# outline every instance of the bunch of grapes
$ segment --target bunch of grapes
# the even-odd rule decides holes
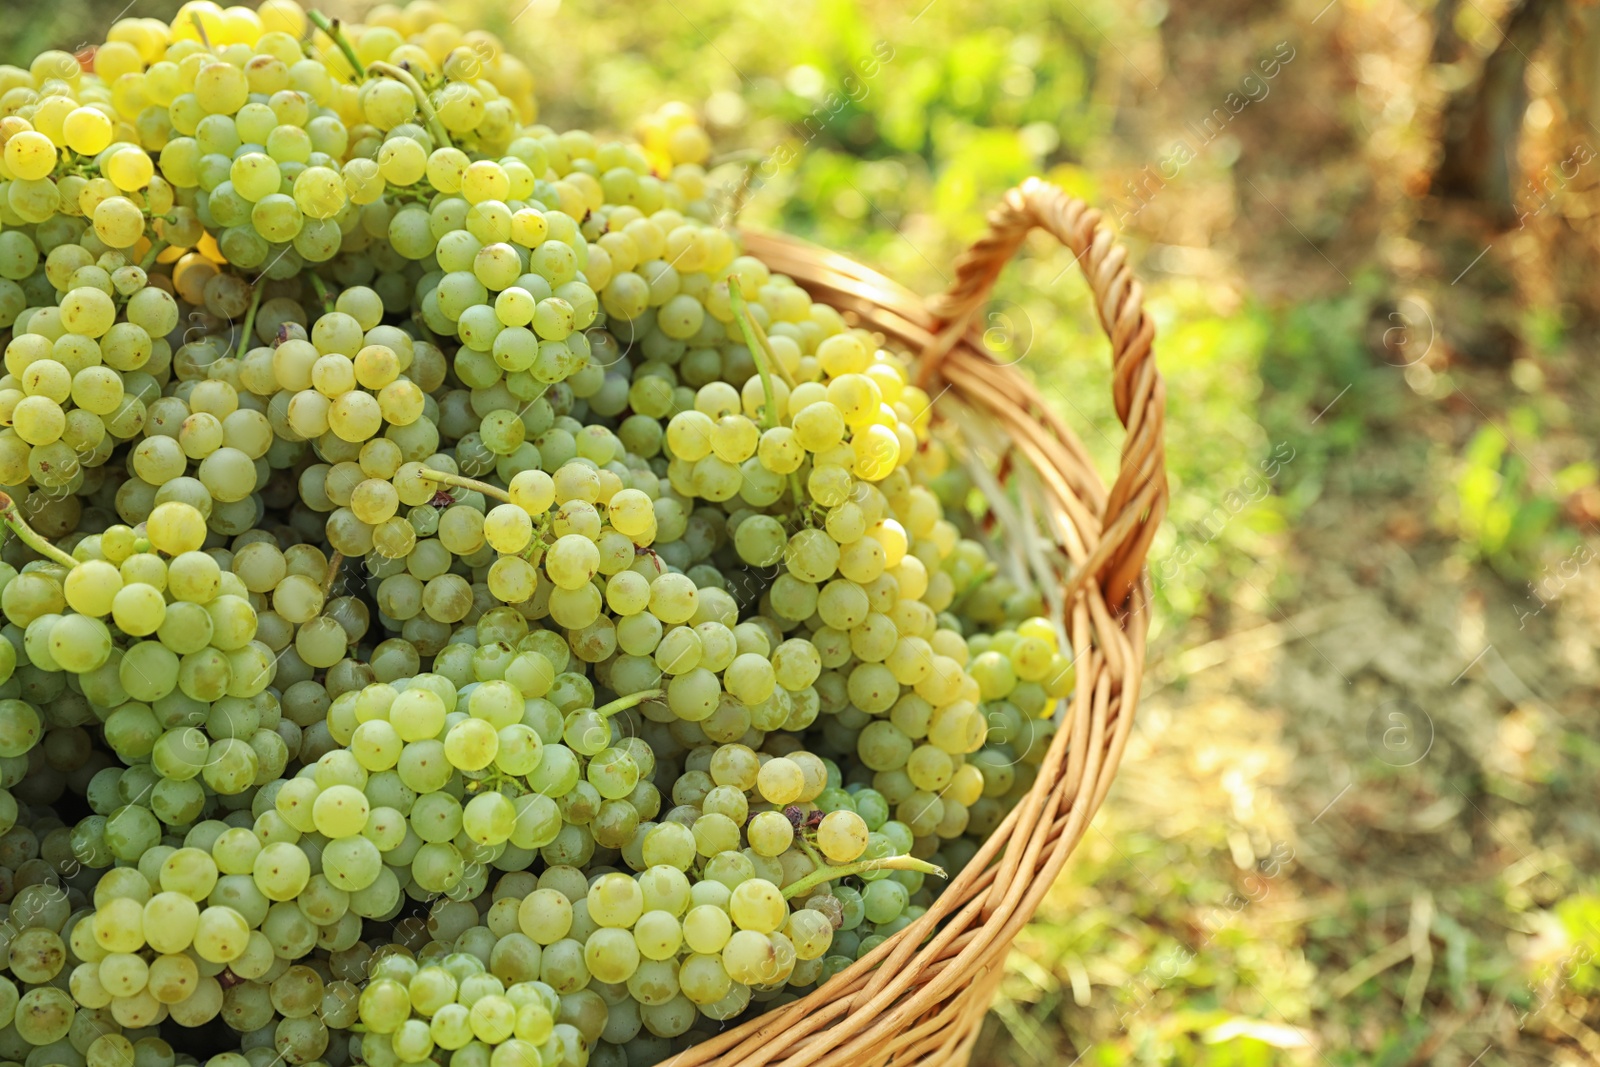
[[[972,516],[973,485],[932,430],[932,398],[911,380],[909,359],[749,255],[713,220],[706,134],[684,106],[645,116],[635,142],[537,124],[528,71],[489,35],[458,30],[425,0],[344,27],[283,0],[251,10],[195,0],[172,19],[122,19],[86,61],[57,51],[0,71],[0,521],[9,528],[0,581],[0,1061],[92,1067],[447,1064],[451,1067],[649,1065],[720,1028],[812,990],[912,924],[1032,785],[1074,681],[1071,650],[1034,591],[1003,578]]]

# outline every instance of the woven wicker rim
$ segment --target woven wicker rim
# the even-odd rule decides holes
[[[951,290],[925,303],[901,285],[845,257],[782,235],[744,233],[745,249],[860,325],[881,331],[919,355],[919,381],[935,396],[947,391],[995,422],[1019,460],[1035,475],[1043,498],[1034,502],[1070,564],[1062,572],[1064,629],[1077,653],[1077,687],[1033,787],[924,916],[809,995],[700,1043],[666,1061],[666,1067],[760,1067],[861,1067],[886,1063],[961,1064],[967,1060],[1001,975],[1007,949],[1049,888],[1107,793],[1130,731],[1143,667],[1150,592],[1143,562],[1168,503],[1162,432],[1165,392],[1152,355],[1153,326],[1142,307],[1142,290],[1099,212],[1053,185],[1032,178],[1007,194],[989,216],[989,232],[958,260]],[[1092,291],[1101,327],[1111,341],[1114,410],[1127,430],[1117,476],[1108,492],[1080,442],[1014,366],[1000,364],[984,348],[976,320],[1001,270],[1035,226],[1053,235],[1072,251]]]

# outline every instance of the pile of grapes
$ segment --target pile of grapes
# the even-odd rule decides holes
[[[750,256],[712,218],[706,134],[682,106],[648,115],[636,143],[536,125],[529,72],[490,36],[453,27],[426,1],[343,27],[282,0],[251,10],[198,0],[167,22],[126,18],[93,51],[0,67],[0,516],[7,530],[0,572],[0,1064],[115,1067],[407,1064],[508,1067],[650,1064],[736,1020],[814,989],[913,921],[1030,786],[1074,671],[1035,594],[1000,577],[972,519],[972,483],[930,431],[930,403],[900,355]]]

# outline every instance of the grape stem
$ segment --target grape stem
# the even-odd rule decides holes
[[[335,304],[327,285],[320,276],[311,270],[307,274],[318,297],[326,312],[332,313],[335,309]]]
[[[78,561],[32,529],[22,516],[12,497],[0,490],[0,520],[27,546],[43,556],[70,569],[77,566]]]
[[[798,385],[793,376],[777,357],[764,330],[751,313],[737,280],[737,274],[728,277],[730,306],[740,321],[740,326],[762,379],[769,406],[772,402],[773,394],[770,387],[770,369],[774,366],[791,390]]]
[[[325,599],[332,596],[333,588],[336,582],[339,570],[346,557],[336,549],[329,561],[323,584],[323,591]]]
[[[796,832],[795,841],[799,844],[804,852],[820,867],[826,866],[826,861],[802,832]]]
[[[992,563],[988,563],[975,575],[965,588],[958,591],[953,599],[952,603],[962,602],[970,595],[987,583],[998,571],[998,567]]]
[[[916,871],[942,878],[948,877],[943,869],[925,861],[909,856],[893,856],[878,859],[862,860],[834,867],[824,866],[784,888],[781,893],[786,900],[804,895],[822,883],[863,873],[882,870],[901,870]]]
[[[252,293],[238,345],[237,358],[242,360],[249,350],[257,313],[260,304],[263,286],[259,281],[252,288]]]
[[[201,41],[205,48],[209,51],[215,51],[210,41],[202,20],[198,12],[191,12],[190,18]]]
[[[774,428],[778,421],[775,395],[764,348],[758,341],[759,324],[755,322],[742,295],[738,275],[730,275],[728,280],[730,303],[756,366],[763,390],[765,402],[762,417],[762,429],[766,430]]]
[[[319,11],[311,10],[306,13],[310,22],[332,39],[351,65],[358,81],[365,78],[367,73],[348,38],[344,34],[339,20],[330,20]]]
[[[712,157],[705,162],[705,169],[709,171],[717,167],[733,163],[742,165],[757,164],[764,162],[768,157],[768,153],[755,149],[738,149]]]
[[[535,521],[533,533],[528,546],[520,555],[524,559],[537,566],[540,557],[547,547],[546,538],[550,531],[550,520],[548,515],[543,515]]]
[[[722,203],[727,205],[720,210],[717,220],[718,225],[730,227],[737,223],[738,218],[751,198],[751,189],[756,177],[757,166],[761,161],[761,153],[733,153],[708,161],[707,168],[736,162],[740,167],[740,178],[734,186],[723,185],[724,194],[720,199]]]
[[[429,131],[439,145],[453,147],[453,142],[443,125],[426,93],[410,72],[401,67],[385,62],[375,62],[368,68],[372,73],[384,75],[399,81],[410,89],[417,101],[419,109],[424,117]]]
[[[506,491],[491,484],[459,475],[435,470],[430,468],[423,468],[420,472],[422,477],[444,484],[472,490],[505,503],[512,503],[511,499]]]
[[[164,239],[157,239],[140,262],[140,268],[147,271],[154,265],[161,252],[169,246],[169,242]]]
[[[778,423],[777,406],[769,369],[772,364],[776,366],[792,390],[797,384],[774,354],[764,333],[750,311],[742,293],[738,276],[731,273],[728,279],[730,304],[755,362],[762,385],[765,401],[762,424],[764,430],[774,428]],[[798,506],[804,501],[798,474],[790,471],[787,481]]]
[[[664,695],[665,690],[658,688],[638,692],[627,696],[621,697],[595,709],[595,713],[603,717],[607,717],[642,703],[647,700],[659,698]]]

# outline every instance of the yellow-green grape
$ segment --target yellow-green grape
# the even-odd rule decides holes
[[[454,193],[460,190],[462,177],[470,163],[466,154],[458,149],[447,147],[434,150],[429,157],[425,171],[428,181],[439,191],[445,193]]]
[[[483,122],[485,111],[485,100],[475,87],[461,82],[449,83],[439,94],[435,106],[440,120],[450,132],[464,133],[475,129]]]
[[[63,134],[67,147],[81,155],[96,155],[111,143],[114,133],[114,126],[110,118],[101,110],[91,107],[79,107],[68,113],[63,122]]]
[[[36,180],[46,178],[54,169],[57,157],[56,146],[47,135],[34,130],[24,130],[13,134],[5,143],[4,160],[7,167],[14,177],[24,180]]]
[[[119,190],[126,192],[142,189],[151,183],[154,173],[154,163],[142,149],[130,146],[121,151],[117,151],[104,160],[103,168],[106,175]]]
[[[47,398],[59,405],[68,399],[71,391],[72,374],[65,366],[53,360],[39,360],[29,365],[22,374],[23,391],[26,396]]]
[[[513,503],[521,507],[531,515],[541,515],[550,509],[555,499],[555,494],[553,481],[549,474],[541,470],[527,470],[519,473],[512,479],[508,491]]]
[[[523,604],[532,598],[538,586],[538,572],[530,562],[515,556],[503,556],[491,566],[488,577],[489,591],[501,602],[507,604]]]
[[[589,582],[598,572],[600,561],[599,549],[592,540],[579,534],[567,534],[557,539],[545,555],[545,568],[552,581],[562,590],[575,590],[587,587]]]
[[[347,163],[341,176],[342,190],[351,203],[365,205],[378,202],[387,187],[376,163],[365,158],[356,158]],[[329,191],[315,207],[321,211],[327,211],[339,195]],[[326,184],[326,178],[321,178],[319,184]],[[296,195],[299,191],[299,182],[296,182]],[[341,199],[338,206],[345,206]]]
[[[817,830],[817,846],[829,860],[835,863],[849,863],[859,858],[866,849],[868,842],[868,830],[865,821],[853,811],[839,810],[825,815]]]
[[[60,439],[66,425],[65,414],[59,404],[45,396],[29,396],[16,403],[12,413],[12,424],[18,436],[31,445],[47,445]]]
[[[770,803],[781,805],[792,803],[799,799],[805,788],[803,773],[797,764],[786,758],[779,757],[763,765],[758,773],[756,785],[763,798]]]
[[[144,215],[132,201],[120,196],[111,196],[101,201],[93,210],[93,222],[95,235],[107,245],[113,248],[129,248],[138,242],[144,231]]]
[[[304,218],[294,198],[280,193],[273,193],[264,197],[254,205],[249,216],[251,224],[268,242],[281,243],[292,240],[300,231],[304,223]]]
[[[533,534],[533,524],[528,512],[515,504],[502,504],[491,510],[484,520],[484,535],[489,544],[499,552],[513,554],[522,552],[531,542]]]
[[[196,75],[193,89],[197,102],[204,111],[211,114],[233,114],[248,101],[249,88],[248,79],[241,69],[228,63],[212,62],[201,67]]]
[[[377,160],[384,179],[392,185],[409,186],[421,180],[425,174],[427,163],[427,151],[415,140],[403,137],[393,137],[385,142],[379,151]]]
[[[509,176],[500,164],[490,160],[479,160],[470,164],[463,173],[461,181],[461,193],[473,205],[488,200],[501,201],[509,199],[511,189]]]
[[[123,586],[121,575],[116,567],[104,561],[90,560],[81,563],[68,572],[63,585],[63,589],[68,605],[75,611],[81,614],[102,617],[111,613],[114,599]]]
[[[165,619],[166,604],[161,592],[155,587],[141,582],[129,582],[121,587],[113,597],[111,615],[118,628],[130,636],[146,636],[157,631]]]
[[[278,163],[263,152],[251,152],[241,155],[233,160],[230,170],[230,179],[235,192],[249,202],[256,203],[268,195],[278,192],[282,180]]]
[[[204,542],[206,530],[205,521],[200,512],[190,505],[176,502],[158,504],[150,514],[147,525],[147,534],[155,547],[171,556],[199,549]]]
[[[785,815],[778,811],[766,811],[758,814],[751,818],[747,831],[750,847],[760,855],[774,857],[782,855],[791,845],[794,837],[794,828]]]
[[[243,917],[233,908],[220,905],[214,905],[201,910],[192,947],[200,957],[212,963],[228,963],[243,954],[249,942],[250,928]]]

